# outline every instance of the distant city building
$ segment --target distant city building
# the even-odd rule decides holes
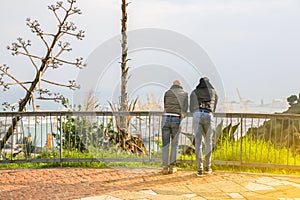
[[[227,99],[226,101],[220,102],[218,110],[218,112],[222,112],[233,113],[231,112],[240,113],[265,113],[269,114],[273,113],[286,111],[288,108],[288,104],[285,98],[281,99],[276,98],[278,99],[273,99],[270,103],[266,103],[262,100],[258,103],[255,102],[250,100],[240,101],[229,100]]]

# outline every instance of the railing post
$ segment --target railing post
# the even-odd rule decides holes
[[[11,138],[10,144],[11,142],[11,150],[10,148],[11,154],[11,158],[10,158],[12,162],[13,158],[13,144],[14,130],[12,130],[12,135],[9,137],[11,137],[10,140]],[[13,114],[11,118],[12,120],[12,125],[13,123],[14,115],[13,117]],[[16,126],[16,130],[18,127],[19,126]]]
[[[288,132],[287,139],[287,167],[289,165],[289,161],[290,147],[290,140],[291,126],[291,120],[289,117],[288,122],[288,130],[287,134]]]
[[[241,113],[241,128],[240,133],[241,131],[240,136],[240,164],[242,167],[243,159],[243,155],[242,157],[243,151],[243,146],[242,148],[243,142],[242,143],[243,137],[243,116]]]
[[[62,141],[62,114],[60,114],[60,162],[62,165],[62,159],[63,155],[62,152],[63,154],[62,149],[63,148]]]
[[[148,117],[149,115],[149,139],[148,137],[149,141],[149,143],[148,141],[149,145],[148,148],[149,146],[149,161],[151,161],[151,115],[149,111],[148,115],[149,113]]]

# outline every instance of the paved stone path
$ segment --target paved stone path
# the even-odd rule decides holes
[[[168,200],[191,199],[195,200],[218,199],[252,199],[257,200],[261,199],[294,200],[300,200],[300,176],[291,176],[256,174],[243,173],[221,172],[215,172],[212,174],[197,178],[194,171],[179,171],[175,174],[169,175],[162,175],[159,169],[137,169],[115,168],[108,169],[74,168],[55,168],[53,169],[36,169],[0,170],[0,200],[6,200],[10,199],[15,200],[29,199],[36,200],[46,199],[95,200],[126,200],[133,199],[144,200],[149,199],[154,200],[159,199]]]

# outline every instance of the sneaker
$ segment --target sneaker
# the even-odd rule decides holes
[[[205,167],[204,172],[206,174],[211,174],[212,173],[212,169],[209,167]]]
[[[164,174],[168,174],[169,172],[168,167],[163,167],[162,172]]]
[[[175,166],[170,166],[169,173],[170,174],[176,173],[177,172],[177,168],[173,167]]]
[[[199,177],[203,176],[203,170],[198,170],[196,173],[197,176]]]

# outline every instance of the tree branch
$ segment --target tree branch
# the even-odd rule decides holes
[[[25,85],[26,84],[30,84],[33,82],[29,81],[24,81],[26,82],[13,82],[9,83],[10,82],[5,83],[8,85],[13,85],[20,84]]]
[[[77,33],[73,33],[66,31],[61,32],[64,34],[66,34],[77,37],[77,39],[81,40],[86,36],[84,34],[85,32],[81,30],[76,34]]]
[[[70,43],[66,42],[64,42],[64,43],[60,41],[58,45],[61,49],[60,50],[56,55],[55,57],[59,57],[64,51],[67,51],[68,52],[72,50],[71,46],[70,48]]]
[[[53,96],[55,97],[43,97],[41,93],[39,97],[37,97],[37,99],[42,100],[51,100],[57,102],[59,101],[57,100],[61,100],[64,99],[63,95],[62,95],[58,93],[54,93]],[[50,96],[53,94],[48,94]]]
[[[61,23],[61,21],[57,13],[56,14],[56,10],[57,10],[62,7],[62,2],[57,2],[56,5],[52,5],[48,6],[48,10],[49,8],[52,12],[53,11],[54,14],[60,25]]]
[[[56,60],[63,63],[76,66],[77,67],[81,69],[82,68],[86,66],[87,65],[83,63],[83,58],[79,57],[81,58],[76,58],[76,62],[72,62],[64,60],[57,58],[54,59]]]
[[[47,80],[43,79],[40,80],[46,83],[62,87],[66,87],[72,89],[72,90],[77,89],[81,88],[80,87],[78,84],[77,86],[75,80],[69,80],[69,85],[65,84],[63,84]]]
[[[27,22],[26,25],[31,29],[32,33],[36,33],[38,37],[42,40],[48,50],[49,48],[48,43],[46,41],[43,36],[44,34],[40,27],[40,25],[38,21],[39,20],[33,20],[32,22],[30,18],[27,18],[26,21]]]
[[[28,91],[28,89],[24,86],[22,82],[18,81],[15,77],[8,72],[9,66],[5,65],[4,66],[0,66],[0,71],[4,72],[1,74],[0,75],[1,79],[0,77],[0,86],[1,84],[4,88],[4,91],[9,89],[8,84],[9,86],[9,84],[3,81],[2,78],[5,75],[11,79],[16,82],[16,84],[20,85],[25,91]]]
[[[27,46],[31,46],[31,43],[29,39],[27,44],[25,44],[25,42],[20,38],[19,37],[19,42],[22,46],[25,51],[31,62],[34,66],[37,71],[38,69],[38,68],[36,64],[32,58],[34,57],[32,56],[31,55],[27,49]]]
[[[26,56],[33,58],[40,59],[38,60],[43,60],[43,58],[39,56],[33,55],[26,52],[26,53],[20,51],[16,51],[16,54],[18,54]]]

